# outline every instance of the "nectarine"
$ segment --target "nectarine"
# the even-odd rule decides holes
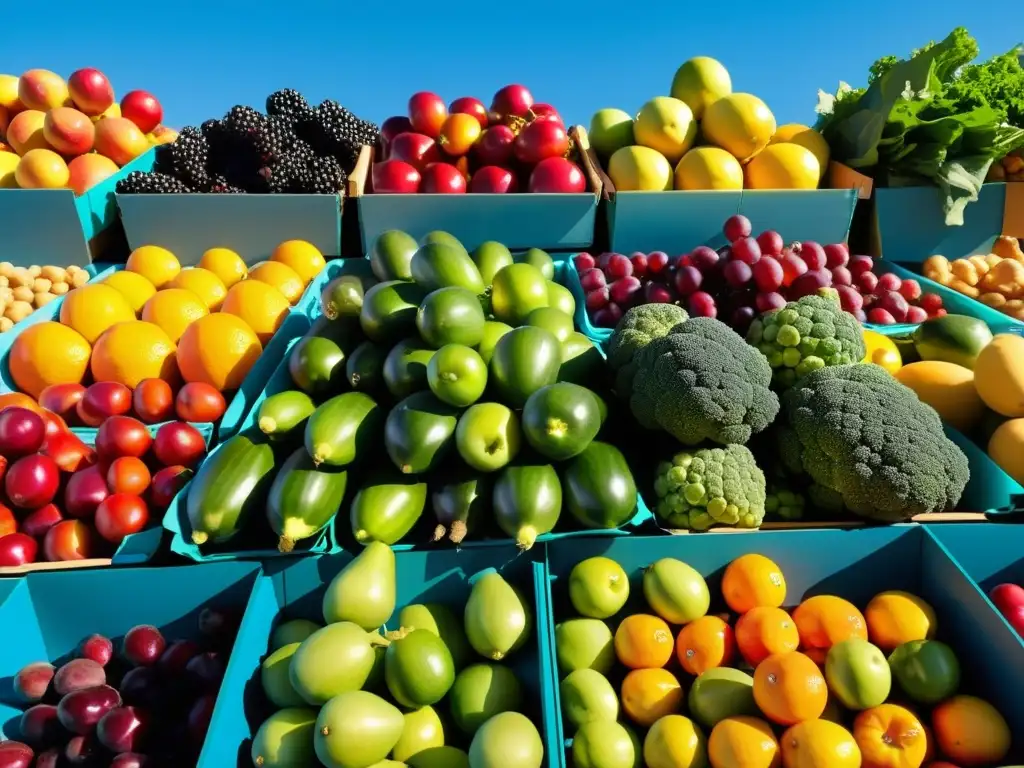
[[[49,148],[43,130],[45,119],[45,114],[37,110],[26,110],[16,114],[7,130],[7,140],[10,145],[20,156],[34,149],[44,149]]]
[[[158,100],[150,93],[140,90],[135,90],[126,94],[122,99],[120,104],[122,116],[134,122],[143,133],[149,133],[159,125],[163,116],[163,110]]]
[[[47,112],[45,116],[43,131],[46,141],[56,150],[66,156],[77,156],[88,152],[92,149],[95,135],[95,128],[87,115],[76,109],[69,107],[58,107]]]
[[[43,69],[33,69],[24,73],[19,80],[18,89],[18,98],[27,109],[36,109],[42,111],[68,105],[70,101],[67,83],[56,73]]]
[[[15,188],[18,186],[15,174],[16,169],[20,161],[20,157],[16,154],[12,152],[0,151],[0,189],[7,188]]]
[[[160,145],[173,143],[178,137],[178,132],[162,124],[157,126],[148,136],[151,143],[156,146]]]
[[[89,153],[73,158],[68,165],[70,179],[67,186],[74,191],[76,195],[81,195],[100,182],[118,172],[119,168],[114,162],[105,156],[94,153]]]
[[[6,74],[0,74],[0,105],[8,110],[12,115],[24,109],[18,97],[18,86],[19,82],[17,76]]]
[[[91,117],[100,115],[114,103],[115,96],[113,88],[108,78],[101,72],[94,68],[83,68],[74,72],[68,79],[68,88],[70,96],[75,106],[83,113]]]
[[[22,189],[57,189],[66,187],[69,181],[70,173],[67,165],[61,156],[49,149],[32,149],[22,157],[15,171],[17,183]]]
[[[120,117],[111,117],[98,121],[95,125],[95,140],[94,145],[97,152],[108,157],[120,166],[124,166],[151,148],[149,142],[136,124],[126,118]]]
[[[91,119],[96,122],[103,119],[114,117],[121,117],[120,104],[114,103],[98,116],[93,116]]]
[[[13,117],[10,110],[0,104],[0,141],[5,140],[6,132],[10,122]]]

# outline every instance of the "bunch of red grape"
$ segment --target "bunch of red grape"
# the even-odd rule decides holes
[[[685,308],[693,316],[720,317],[742,334],[757,314],[781,307],[787,302],[829,287],[835,288],[844,309],[862,321],[876,324],[915,323],[947,313],[938,294],[922,294],[920,284],[914,279],[902,280],[894,274],[874,275],[872,256],[851,255],[845,242],[823,245],[810,241],[786,244],[779,233],[769,229],[753,237],[750,220],[737,214],[726,221],[722,230],[729,244],[716,250],[704,245],[678,257],[669,257],[665,252],[635,253],[628,257],[619,253],[604,253],[597,257],[580,252],[574,260],[586,298],[589,319],[598,327],[613,328],[626,310],[642,303],[675,303]]]

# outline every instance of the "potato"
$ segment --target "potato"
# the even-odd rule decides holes
[[[3,315],[15,323],[24,319],[35,310],[30,303],[25,301],[15,301],[7,307]]]
[[[39,277],[33,281],[32,290],[36,293],[48,293],[53,283],[48,279]]]
[[[57,298],[58,297],[47,292],[35,292],[32,304],[37,308],[41,308]]]
[[[966,259],[955,259],[949,266],[954,277],[970,286],[977,286],[979,279],[979,275],[974,264]]]
[[[42,268],[37,265],[33,265],[28,268],[28,272],[33,279],[40,276]]]
[[[11,330],[15,322],[4,316],[0,318],[0,332],[5,332]]]
[[[10,302],[13,298],[13,289],[6,287],[2,287],[0,290],[0,299],[6,302]]]
[[[65,282],[61,281],[62,282],[55,282],[51,285],[50,292],[55,295],[58,296],[66,294],[70,289],[69,285]]]
[[[12,294],[14,299],[18,301],[32,302],[33,298],[33,292],[31,288],[26,286],[21,286],[14,289]]]
[[[14,272],[15,268],[13,264],[9,261],[0,262],[0,276],[8,277]]]
[[[30,286],[34,278],[29,275],[28,271],[22,268],[15,268],[9,276],[9,284],[13,287]]]
[[[85,285],[89,281],[90,277],[88,273],[83,270],[74,274],[71,280],[72,286],[76,288]]]
[[[4,276],[0,276],[0,287],[8,288],[9,284],[9,280],[8,278]]]
[[[59,282],[66,282],[66,271],[64,268],[52,266],[47,266],[42,268],[40,277],[47,279],[54,283]]]

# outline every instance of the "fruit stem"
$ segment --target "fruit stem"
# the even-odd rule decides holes
[[[295,541],[282,535],[279,539],[278,550],[282,553],[289,553],[293,551],[295,545]]]
[[[403,639],[413,631],[413,628],[401,627],[403,628],[386,633],[384,637],[389,643]]]
[[[434,530],[432,541],[437,542],[441,540],[444,536],[446,532],[445,526],[439,523]]]
[[[525,526],[519,529],[516,541],[518,548],[524,551],[529,550],[535,544],[537,536],[537,530],[532,526]]]
[[[270,417],[261,417],[258,423],[260,430],[266,434],[270,434],[276,431],[276,421]]]
[[[372,632],[368,633],[371,646],[380,647],[388,647],[391,643],[391,639],[382,635],[378,632]]]
[[[447,372],[443,372],[439,375],[441,379],[447,382],[456,382],[459,376],[449,371]]]
[[[456,520],[450,525],[449,539],[451,542],[457,545],[461,544],[468,532],[468,528],[465,522],[461,520]]]
[[[197,545],[201,546],[206,543],[209,539],[208,533],[201,531],[193,531],[192,536],[192,542]]]
[[[405,474],[412,474],[413,470],[412,466],[408,464],[403,464],[400,468],[401,472]]]
[[[565,437],[569,430],[569,425],[563,420],[552,416],[547,423],[547,433],[550,437],[557,438]]]
[[[354,537],[359,543],[363,543],[367,542],[370,538],[370,534],[364,529],[360,529],[354,532]]]
[[[500,437],[496,437],[493,441],[487,444],[484,448],[485,452],[489,455],[493,455],[499,451],[504,447],[504,440]]]
[[[333,302],[329,302],[324,308],[324,315],[330,320],[335,320],[338,316],[338,310]]]
[[[331,454],[331,448],[327,443],[322,443],[315,446],[312,458],[314,465],[318,466],[326,460]]]

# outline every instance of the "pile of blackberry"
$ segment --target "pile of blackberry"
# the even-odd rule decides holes
[[[344,190],[348,175],[354,167],[362,145],[374,146],[380,136],[378,126],[355,115],[334,101],[327,100],[314,107],[297,91],[283,88],[267,97],[265,114],[246,106],[234,106],[222,119],[205,121],[199,128],[185,127],[173,143],[159,149],[154,172],[132,172],[117,184],[117,193],[302,193],[335,194]]]

